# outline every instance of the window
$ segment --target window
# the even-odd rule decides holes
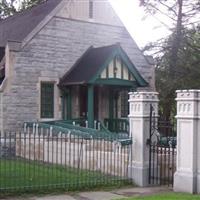
[[[41,83],[41,118],[54,118],[54,83],[44,82],[46,83],[42,82],[44,83]]]
[[[128,91],[122,91],[121,94],[121,117],[128,117],[129,111],[129,105],[128,100],[129,96],[128,95]]]
[[[94,3],[93,5],[93,0],[89,0],[89,18],[91,18],[92,20],[93,16],[93,9]]]

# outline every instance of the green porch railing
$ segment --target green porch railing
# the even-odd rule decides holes
[[[37,129],[40,128],[48,129],[50,132],[55,133],[62,133],[77,136],[87,140],[93,139],[100,140],[104,140],[114,142],[118,142],[122,144],[120,145],[128,145],[132,144],[132,139],[126,134],[119,134],[113,133],[106,129],[102,123],[101,126],[101,130],[91,129],[93,128],[88,128],[77,125],[74,125],[67,122],[69,121],[57,120],[59,121],[39,122],[25,122],[24,125],[25,128],[23,129],[31,128],[29,129],[33,129],[34,132],[37,132]]]
[[[103,121],[105,122],[98,121],[100,120],[94,120],[94,129],[101,131],[104,131],[110,134],[110,132],[115,133],[122,133],[129,134],[129,123],[128,119],[107,119],[107,118]],[[83,127],[88,128],[88,123],[87,119],[83,118],[76,118],[78,119],[65,120],[59,121],[68,124],[79,126]],[[56,122],[58,122],[57,120]]]
[[[64,122],[69,124],[74,125],[85,127],[87,126],[87,119],[85,118],[74,118],[76,119],[65,120],[61,120]]]
[[[88,120],[85,118],[75,118],[77,119],[65,120],[59,120],[62,122],[69,124],[83,127],[88,128]],[[107,131],[108,131],[107,129],[102,122],[98,120],[94,120],[94,129],[98,130]]]
[[[129,125],[128,120],[120,119],[116,119],[116,121],[114,125],[112,125],[113,128],[108,129],[108,128],[110,125],[110,121],[114,122],[112,121],[114,120],[106,119],[104,122],[104,123],[98,120],[94,120],[94,128],[91,130],[95,129],[99,131],[103,131],[108,133],[111,134],[111,132],[114,133],[127,133],[128,135],[129,131],[128,132]],[[88,120],[84,118],[75,118],[77,119],[65,120],[54,121],[52,122],[46,122],[48,123],[52,123],[52,125],[56,122],[56,123],[61,122],[66,124],[70,124],[76,126],[74,125],[78,126],[88,128]],[[107,120],[109,120],[109,124],[108,126]],[[114,127],[118,127],[118,129],[117,129]]]
[[[128,119],[105,119],[104,122],[105,125],[108,130],[112,132],[119,133],[124,133],[129,134],[129,123]]]

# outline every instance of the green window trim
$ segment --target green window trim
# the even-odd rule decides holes
[[[40,86],[41,91],[39,92],[41,92],[40,99],[41,97],[40,102],[40,114],[41,118],[54,118],[54,83],[50,82],[41,82],[41,88]]]

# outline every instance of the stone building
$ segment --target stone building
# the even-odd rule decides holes
[[[91,0],[77,1],[79,0],[49,0],[30,9],[0,21],[0,126],[1,130],[15,130],[21,127],[24,121],[47,121],[64,119],[87,118],[90,127],[92,127],[94,119],[103,121],[106,117],[110,119],[127,117],[128,113],[128,91],[135,90],[140,87],[144,87],[149,90],[154,90],[154,67],[152,62],[144,56],[112,8],[109,2],[105,1]]]

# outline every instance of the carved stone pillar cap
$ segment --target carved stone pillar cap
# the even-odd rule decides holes
[[[189,93],[200,92],[200,90],[196,89],[191,89],[189,90],[176,90],[176,93]]]
[[[145,100],[150,101],[148,100],[158,101],[158,93],[156,92],[131,92],[129,93],[130,97],[130,100]]]
[[[199,100],[200,98],[200,90],[177,90],[176,93],[177,93],[177,97],[176,100]]]

